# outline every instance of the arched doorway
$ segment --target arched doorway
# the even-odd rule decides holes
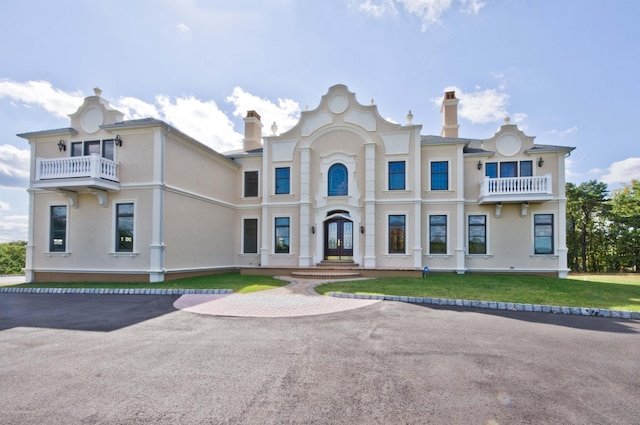
[[[349,217],[347,212],[339,211],[333,211],[328,214],[328,218],[324,223],[324,259],[330,261],[353,261],[353,222]]]

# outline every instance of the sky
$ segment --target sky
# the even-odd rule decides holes
[[[120,0],[98,1],[64,0],[1,0],[0,5],[0,242],[26,240],[28,224],[29,143],[15,134],[68,127],[69,117],[98,86],[104,98],[130,118],[157,117],[222,153],[240,148],[244,129],[242,118],[252,108],[262,116],[264,135],[270,134],[271,122],[276,122],[280,133],[294,126],[303,110],[315,108],[331,86],[344,83],[362,104],[375,103],[384,119],[403,124],[410,109],[423,135],[439,135],[442,123],[440,104],[444,91],[455,89],[459,102],[460,137],[484,139],[492,136],[507,116],[538,143],[576,147],[567,160],[567,181],[577,184],[591,180],[605,182],[611,190],[640,177],[640,148],[631,125],[640,119],[638,66],[640,62],[640,2],[628,0],[321,0]]]

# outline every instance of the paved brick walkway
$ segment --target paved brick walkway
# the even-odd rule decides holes
[[[234,294],[211,295],[194,294],[184,295],[174,302],[174,306],[178,309],[194,313],[221,316],[252,317],[292,317],[325,314],[349,310],[377,303],[381,300],[349,299],[323,296],[314,291],[314,287],[320,284],[329,282],[329,280],[292,278],[286,277],[279,278],[291,282],[288,286],[246,294]]]

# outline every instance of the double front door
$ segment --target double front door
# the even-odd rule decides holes
[[[337,217],[327,220],[324,225],[325,227],[325,260],[353,260],[353,222],[347,218],[341,217]]]

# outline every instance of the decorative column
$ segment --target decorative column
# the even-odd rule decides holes
[[[376,249],[375,245],[376,233],[376,216],[375,209],[376,205],[375,188],[375,172],[376,146],[375,142],[365,143],[365,195],[364,202],[365,212],[364,210],[365,233],[364,268],[376,268]]]
[[[310,267],[313,263],[313,259],[311,253],[311,223],[310,170],[311,169],[310,158],[311,154],[310,147],[300,147],[300,209],[299,218],[300,222],[299,263],[299,267]]]
[[[165,248],[163,231],[164,221],[164,176],[165,138],[168,131],[164,133],[159,130],[154,131],[153,170],[152,203],[151,209],[152,213],[151,242],[149,246],[150,252],[149,278],[151,283],[164,281],[164,254]]]
[[[456,233],[455,250],[456,272],[458,274],[464,274],[466,270],[465,257],[465,229],[466,225],[464,204],[465,200],[464,191],[464,160],[463,149],[462,145],[457,147],[456,164],[456,215],[455,219],[456,225]]]

